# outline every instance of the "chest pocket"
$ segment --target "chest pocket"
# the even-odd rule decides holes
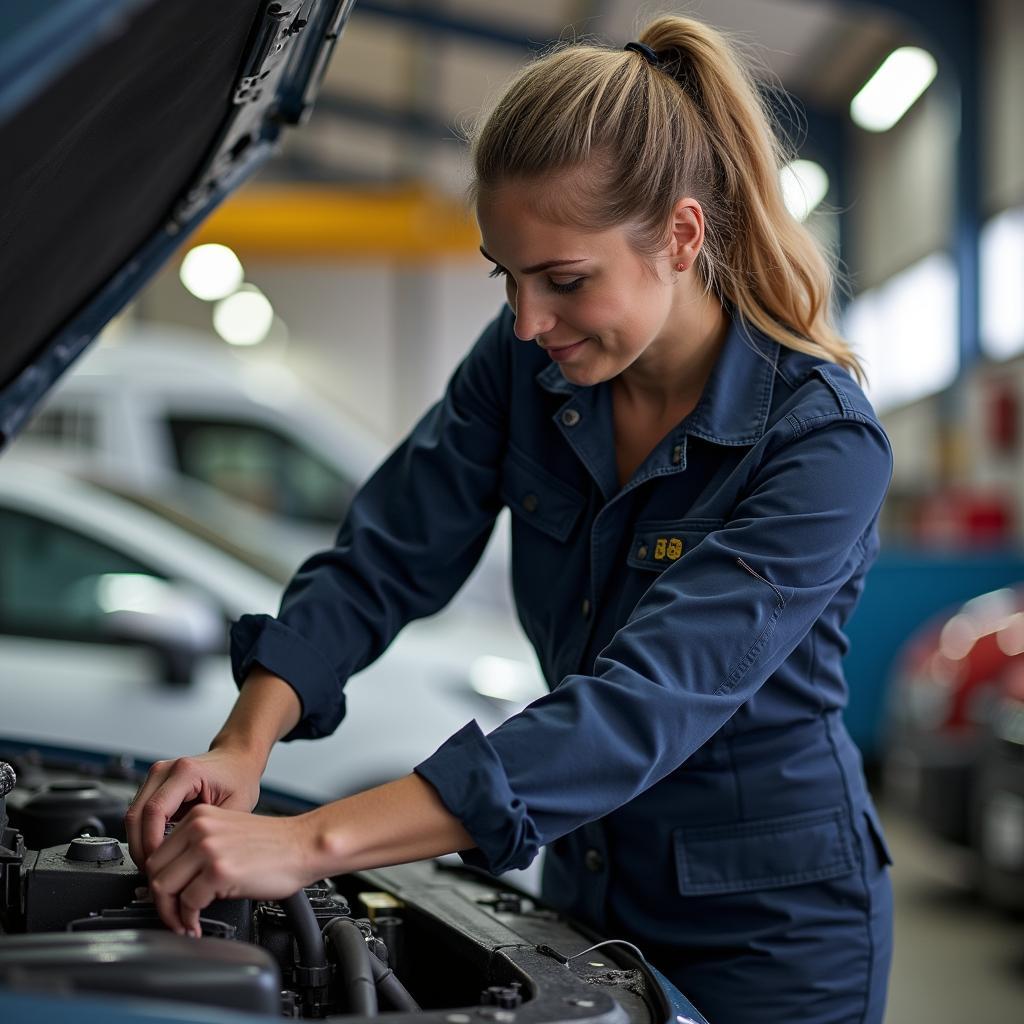
[[[501,499],[519,519],[561,542],[566,541],[579,520],[585,504],[585,497],[517,449],[510,447],[501,468]]]
[[[627,561],[630,567],[660,572],[672,564],[694,547],[709,533],[724,526],[724,519],[693,518],[676,520],[646,521],[637,523]]]

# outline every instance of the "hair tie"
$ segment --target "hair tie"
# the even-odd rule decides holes
[[[623,49],[627,51],[633,51],[641,54],[652,67],[657,68],[661,68],[661,63],[660,59],[654,50],[649,46],[639,42],[633,41],[626,44]]]

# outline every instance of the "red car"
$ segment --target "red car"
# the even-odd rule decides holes
[[[894,666],[885,753],[886,796],[914,815],[933,835],[965,846],[973,841],[972,810],[981,759],[991,744],[989,729],[1011,673],[1024,665],[1024,588],[1002,589],[976,597],[948,613],[929,621],[908,639]]]

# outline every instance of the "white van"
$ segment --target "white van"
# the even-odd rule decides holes
[[[87,463],[145,490],[164,491],[182,476],[199,481],[284,526],[286,550],[277,554],[295,566],[312,551],[330,545],[356,490],[388,452],[381,440],[308,390],[286,366],[259,357],[247,358],[210,337],[177,325],[132,322],[85,354],[57,385],[16,443],[21,452],[58,452],[79,466]],[[507,525],[502,521],[480,566],[466,587],[462,599],[485,604],[511,618]]]

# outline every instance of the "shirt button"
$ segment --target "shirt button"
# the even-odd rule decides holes
[[[598,850],[591,848],[586,851],[584,858],[584,864],[586,869],[594,873],[600,873],[604,868],[604,858]]]
[[[642,543],[637,550],[637,557],[641,559],[646,559],[649,552],[648,546]]]
[[[568,427],[572,427],[578,424],[581,418],[580,413],[574,409],[566,409],[561,415],[561,422]]]
[[[530,493],[525,496],[522,501],[522,506],[525,511],[531,513],[537,510],[539,503],[538,498],[536,494]]]
[[[591,609],[591,603],[589,599],[585,598],[582,603],[581,609],[583,618],[585,619],[589,618],[590,613]]]

